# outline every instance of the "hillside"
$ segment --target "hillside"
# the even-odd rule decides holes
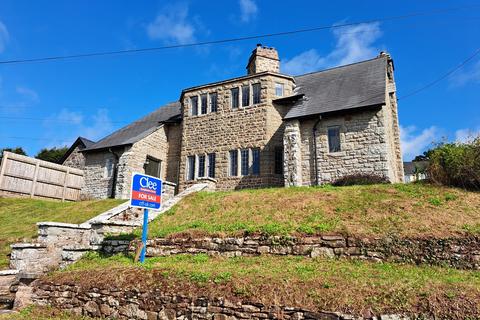
[[[71,223],[81,223],[99,214],[124,202],[124,200],[114,200],[110,199],[104,200],[73,202],[65,202],[31,199],[7,198],[0,198],[0,269],[7,267],[9,262],[7,255],[10,251],[10,244],[24,240],[34,238],[37,234],[36,222],[49,221]]]
[[[259,233],[283,235],[288,234],[313,234],[323,232],[340,232],[365,236],[383,236],[392,234],[405,237],[416,236],[454,237],[466,233],[480,233],[480,193],[470,192],[459,189],[442,187],[425,184],[397,184],[342,187],[310,187],[278,188],[209,193],[203,192],[191,195],[149,224],[149,237],[163,237],[183,233],[230,235],[242,233]]]

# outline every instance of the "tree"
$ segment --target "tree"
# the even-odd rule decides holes
[[[431,149],[423,152],[423,154],[422,155],[418,155],[412,160],[415,161],[426,161],[430,160],[430,158],[435,148]]]
[[[68,150],[68,147],[64,146],[65,147],[55,147],[48,149],[49,148],[44,148],[39,151],[35,157],[36,158],[42,160],[51,162],[58,163],[59,161],[65,154]]]
[[[10,152],[21,155],[27,155],[25,151],[24,151],[22,147],[8,148],[8,147],[0,150],[0,162],[3,157],[3,152],[5,151]]]

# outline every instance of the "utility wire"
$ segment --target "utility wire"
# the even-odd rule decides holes
[[[137,53],[165,50],[169,49],[191,47],[234,42],[257,39],[289,35],[331,29],[335,29],[369,23],[384,22],[395,20],[399,20],[422,16],[437,14],[466,9],[478,8],[478,5],[472,5],[470,6],[466,6],[432,10],[382,18],[361,21],[334,25],[313,27],[281,32],[247,36],[207,41],[156,47],[152,47],[135,49],[116,50],[97,52],[75,54],[44,57],[4,60],[0,61],[0,65],[27,63],[28,62],[42,62],[92,57],[101,56],[118,55],[122,54]]]
[[[427,84],[404,95],[400,96],[397,100],[399,100],[407,98],[417,94],[433,86],[443,80],[447,78],[455,72],[460,69],[465,65],[475,58],[479,53],[480,55],[480,48],[478,48],[468,57],[457,66],[454,68],[450,70],[431,82]]]

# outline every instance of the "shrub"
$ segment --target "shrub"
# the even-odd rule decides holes
[[[376,184],[386,183],[390,182],[384,177],[376,174],[358,173],[355,174],[347,175],[340,178],[334,181],[331,185],[338,186],[363,185]]]
[[[428,175],[430,180],[435,183],[450,186],[454,186],[467,189],[480,190],[480,137],[471,141],[463,143],[443,143],[436,146],[432,151],[430,155],[430,165],[428,169]]]

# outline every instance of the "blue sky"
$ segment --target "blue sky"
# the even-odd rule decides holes
[[[182,88],[245,74],[245,67],[249,54],[258,42],[278,49],[284,73],[300,74],[375,57],[380,50],[387,50],[394,58],[398,97],[402,96],[428,83],[456,66],[480,46],[480,6],[472,8],[402,20],[364,24],[351,27],[263,39],[144,53],[22,64],[0,65],[0,147],[23,146],[31,156],[41,148],[69,144],[79,135],[95,140],[166,103],[178,99]],[[116,1],[42,1],[0,0],[0,60],[139,48],[205,41],[361,21],[445,8],[460,7],[480,3],[457,1],[403,1],[393,7],[392,2],[336,1],[300,1],[290,2],[250,0],[215,1],[146,1],[138,2]],[[404,156],[407,161],[428,147],[431,142],[443,139],[462,140],[469,135],[480,131],[480,55],[463,68],[431,88],[398,102]]]

